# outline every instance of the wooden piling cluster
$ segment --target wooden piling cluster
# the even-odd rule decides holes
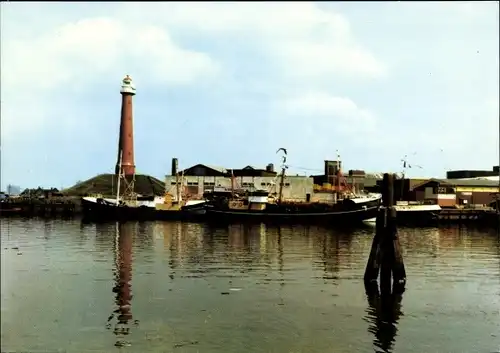
[[[406,281],[406,273],[399,241],[396,222],[396,211],[394,207],[394,183],[395,175],[386,173],[383,178],[382,189],[382,199],[383,203],[377,216],[376,225],[376,230],[364,276],[364,279],[367,290],[376,286],[378,291],[377,279],[380,271],[380,287],[381,293],[387,293],[403,291]]]

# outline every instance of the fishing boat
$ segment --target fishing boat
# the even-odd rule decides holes
[[[429,203],[418,201],[409,201],[403,200],[405,194],[404,190],[405,186],[405,179],[407,168],[417,168],[422,169],[422,166],[408,163],[408,155],[405,155],[401,160],[402,164],[402,168],[400,180],[399,200],[395,202],[394,209],[397,211],[396,222],[401,225],[420,225],[425,226],[430,225],[434,225],[439,222],[439,216],[442,210],[441,205],[434,203]],[[376,218],[371,218],[365,222],[372,223],[376,223]]]
[[[193,200],[183,199],[179,184],[179,177],[177,177],[176,187],[177,195],[173,195],[168,191],[162,196],[145,196],[137,195],[134,191],[134,176],[127,179],[120,168],[117,185],[117,193],[115,198],[105,198],[99,195],[82,197],[81,202],[83,215],[85,219],[114,220],[152,220],[173,219],[178,220],[191,219],[195,219],[205,214],[205,200]],[[121,188],[125,189],[120,196]],[[121,184],[125,184],[123,188]]]
[[[269,190],[235,191],[233,185],[231,190],[214,190],[211,195],[207,195],[206,213],[208,220],[230,220],[245,221],[249,220],[262,221],[321,222],[329,222],[339,225],[348,226],[361,223],[365,220],[375,217],[379,208],[381,200],[381,194],[356,195],[348,192],[340,192],[340,188],[334,190],[334,202],[313,202],[309,201],[301,202],[284,200],[282,196],[286,166],[286,150],[279,180],[279,190],[276,198]],[[337,178],[340,184],[340,171],[338,171]]]
[[[404,200],[404,196],[405,178],[407,169],[416,168],[422,169],[422,166],[414,164],[410,164],[408,160],[408,155],[405,155],[401,160],[402,164],[402,168],[400,181],[399,200],[395,202],[394,209],[397,211],[396,222],[401,225],[420,225],[424,226],[437,224],[440,218],[439,216],[442,211],[441,207],[439,204],[432,202],[410,201]],[[369,221],[376,222],[375,217]]]
[[[394,205],[394,209],[397,211],[396,222],[401,225],[432,225],[439,222],[439,216],[442,210],[441,206],[437,204],[425,204],[420,202],[406,201],[396,201],[396,205]],[[376,223],[376,217],[369,219],[365,221],[369,223]]]
[[[171,200],[169,196],[161,197],[157,196],[151,197],[138,197],[134,200],[126,200],[122,198],[118,200],[96,196],[83,197],[81,201],[84,218],[89,219],[124,220],[159,220],[178,219],[178,220],[195,218],[204,214],[205,212],[203,205],[206,202],[202,200],[187,200],[179,202]]]
[[[267,191],[259,190],[236,198],[232,197],[222,198],[216,201],[207,202],[206,208],[207,218],[212,219],[214,217],[227,219],[229,218],[242,221],[247,220],[257,220],[261,221],[268,220],[309,221],[314,222],[321,221],[334,222],[339,224],[350,225],[354,223],[358,223],[376,216],[380,203],[380,197],[374,196],[351,198],[347,198],[340,200],[333,204],[318,202],[270,202],[270,198]]]
[[[416,203],[404,201],[397,201],[394,207],[397,212],[396,222],[400,224],[430,224],[435,223],[439,221],[439,215],[442,210],[441,206],[437,204],[426,204]]]

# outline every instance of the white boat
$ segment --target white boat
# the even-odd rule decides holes
[[[394,207],[397,212],[397,222],[403,224],[412,223],[429,223],[438,220],[439,214],[442,210],[440,206],[436,204],[424,204],[416,202],[401,201],[397,201]],[[375,223],[377,218],[370,218],[364,222],[371,223]]]
[[[134,193],[133,177],[131,182],[127,181],[121,170],[118,178],[116,198],[105,198],[97,196],[88,196],[81,199],[84,217],[91,219],[106,219],[111,220],[122,219],[126,220],[135,219],[145,220],[168,219],[182,219],[200,215],[205,213],[205,200],[183,200],[179,191],[176,198],[167,191],[164,196],[154,196],[144,197]],[[122,178],[125,185],[123,195],[120,195],[121,185]]]

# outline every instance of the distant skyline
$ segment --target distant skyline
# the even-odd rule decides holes
[[[171,157],[178,157],[180,169],[199,163],[237,169],[249,165],[263,169],[267,163],[281,164],[277,148],[287,147],[291,174],[314,174],[323,169],[323,160],[341,157],[344,169],[362,169],[368,172],[401,172],[405,154],[410,164],[421,166],[407,171],[409,177],[444,177],[447,169],[490,169],[499,163],[499,2],[397,2],[189,3],[93,3],[75,2],[43,3],[1,2],[1,191],[11,184],[27,187],[67,187],[101,173],[113,173],[116,162],[121,98],[120,81],[129,73],[137,88],[134,105],[135,160],[138,172],[161,178],[170,172]]]

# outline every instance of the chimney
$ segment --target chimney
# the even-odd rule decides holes
[[[177,174],[178,170],[178,160],[177,158],[173,158],[172,160],[171,169],[171,175],[174,176]]]
[[[329,176],[331,177],[336,175],[337,167],[337,163],[338,162],[334,161],[325,160],[324,169],[324,174],[325,176]]]

